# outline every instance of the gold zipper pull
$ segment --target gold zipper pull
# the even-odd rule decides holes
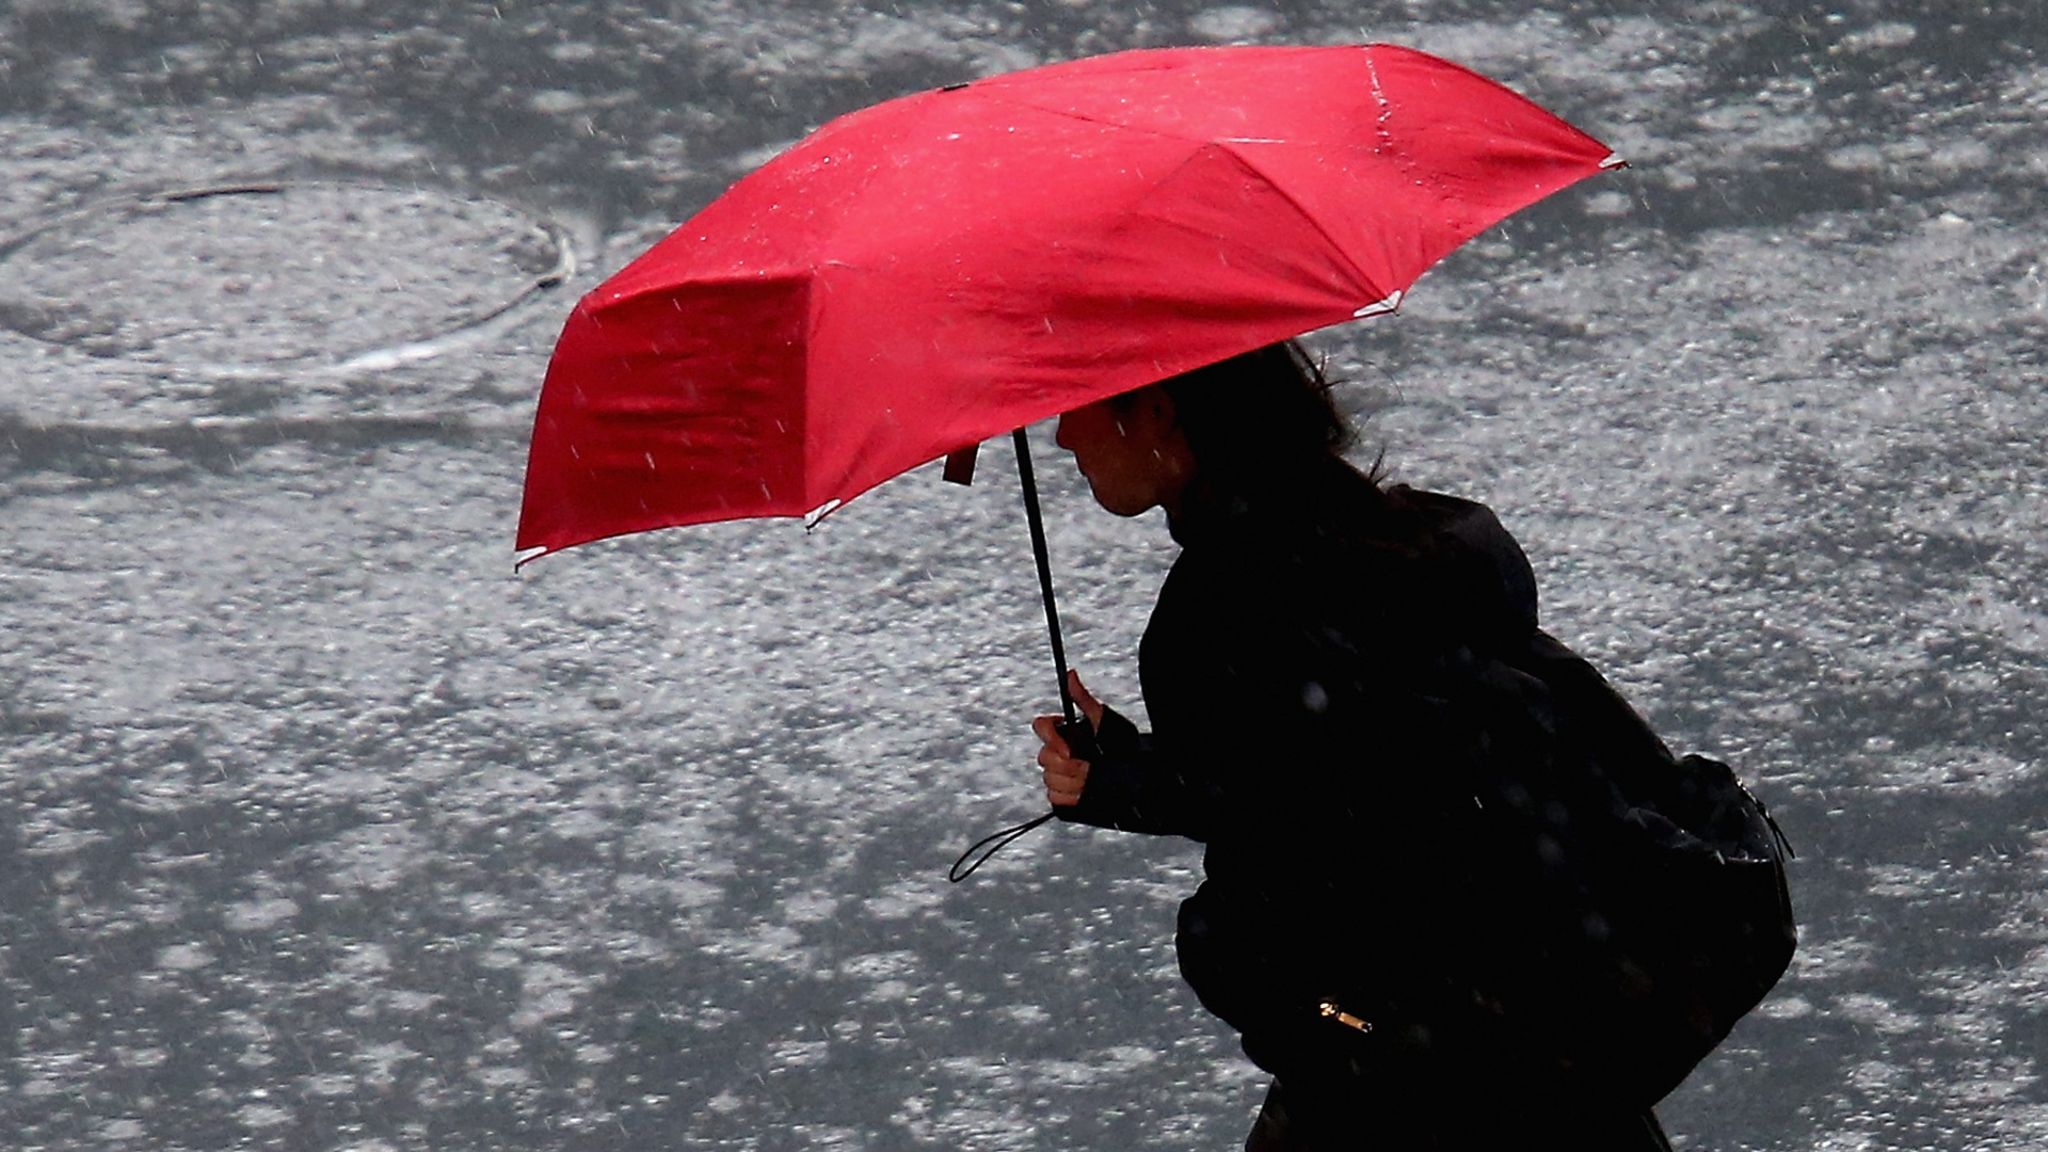
[[[1373,1033],[1374,1027],[1370,1021],[1343,1011],[1333,1000],[1324,999],[1319,1005],[1319,1012],[1321,1016],[1365,1034]]]

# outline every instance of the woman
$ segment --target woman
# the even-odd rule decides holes
[[[1096,736],[1093,760],[1077,758],[1048,716],[1034,721],[1047,795],[1061,817],[1111,829],[1187,836],[1206,843],[1203,884],[1182,906],[1176,940],[1181,970],[1205,1006],[1239,1031],[1248,1057],[1276,1077],[1247,1146],[1250,1150],[1558,1146],[1581,1150],[1669,1148],[1645,1101],[1608,1096],[1564,1074],[1497,1010],[1549,976],[1527,920],[1559,880],[1515,790],[1528,767],[1564,756],[1550,700],[1507,656],[1552,643],[1537,630],[1533,574],[1520,550],[1483,506],[1381,483],[1344,461],[1347,430],[1312,362],[1289,341],[1064,414],[1057,433],[1104,508],[1123,517],[1162,507],[1181,551],[1161,590],[1138,654],[1151,734],[1095,701],[1075,675],[1070,686]]]

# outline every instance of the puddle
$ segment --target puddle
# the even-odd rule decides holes
[[[0,327],[92,358],[204,376],[232,376],[299,368],[366,366],[424,358],[573,276],[578,256],[566,231],[501,201],[445,188],[338,179],[253,181],[138,192],[101,199],[30,225],[0,242]]]

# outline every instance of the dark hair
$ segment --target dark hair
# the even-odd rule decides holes
[[[1340,462],[1354,440],[1353,429],[1332,401],[1331,384],[1317,362],[1294,339],[1266,346],[1168,379],[1163,384],[1174,406],[1177,421],[1203,473],[1226,482],[1255,483],[1335,461]],[[1377,462],[1363,475],[1376,485],[1380,468]]]

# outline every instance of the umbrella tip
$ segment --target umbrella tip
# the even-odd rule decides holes
[[[1357,309],[1354,313],[1354,319],[1359,319],[1392,313],[1398,309],[1404,297],[1404,293],[1396,290],[1384,298]]]
[[[805,514],[802,522],[806,531],[813,529],[824,518],[842,505],[843,501],[835,498]]]
[[[1607,157],[1600,162],[1599,168],[1604,171],[1621,169],[1629,166],[1628,161],[1617,152],[1610,152]]]

